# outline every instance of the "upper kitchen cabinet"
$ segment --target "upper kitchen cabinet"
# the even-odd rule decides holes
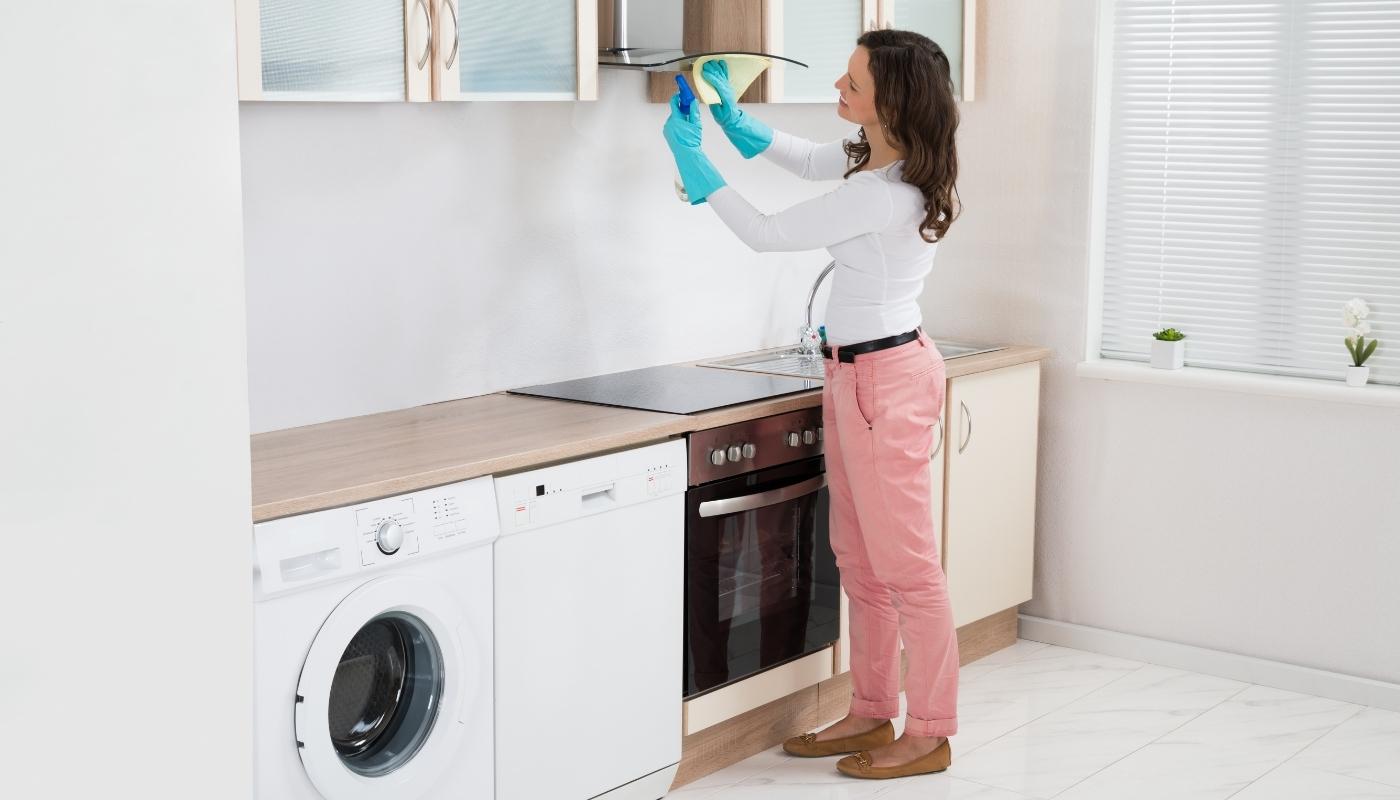
[[[441,29],[436,48],[433,94],[434,100],[597,100],[598,0],[435,0],[438,4],[438,23]]]
[[[431,0],[235,0],[239,63],[239,95],[242,100],[395,101],[431,100],[434,21]]]
[[[938,43],[949,59],[955,92],[960,100],[967,101],[974,100],[977,0],[879,0],[879,27],[909,30],[921,33]]]
[[[765,76],[765,99],[770,102],[815,103],[835,103],[839,96],[834,84],[847,70],[847,63],[856,41],[863,31],[878,27],[879,13],[877,0],[765,0],[766,9],[763,23],[770,52],[793,58],[808,65],[803,68],[776,62]]]
[[[924,34],[940,45],[949,59],[955,92],[964,101],[972,99],[972,69],[975,38],[976,0],[766,0],[765,28],[769,51],[809,64],[807,70],[777,62],[768,75],[766,97],[767,102],[837,102],[835,83],[847,70],[847,61],[861,32],[879,28],[907,29]]]
[[[597,99],[597,0],[348,0],[236,0],[240,100],[376,101]]]

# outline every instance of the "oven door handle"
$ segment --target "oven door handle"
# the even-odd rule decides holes
[[[698,511],[700,517],[706,518],[754,510],[799,498],[814,493],[827,486],[827,477],[824,473],[818,476],[795,484],[751,495],[703,502],[699,504]]]

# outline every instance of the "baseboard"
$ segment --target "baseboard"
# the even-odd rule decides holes
[[[1400,711],[1400,684],[1388,682],[1280,662],[1021,614],[1018,618],[1018,638],[1134,660],[1394,711]]]

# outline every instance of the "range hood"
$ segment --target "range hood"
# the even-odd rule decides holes
[[[742,54],[762,56],[806,68],[808,64],[789,58],[769,53],[737,50],[710,50],[694,52],[673,48],[629,47],[627,31],[627,0],[614,0],[613,25],[613,47],[600,49],[597,63],[601,67],[639,69],[647,71],[675,71],[687,69],[698,59],[709,55]]]

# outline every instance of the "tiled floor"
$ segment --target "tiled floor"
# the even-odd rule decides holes
[[[960,732],[951,739],[955,763],[944,774],[889,781],[864,781],[845,778],[834,770],[835,759],[796,759],[775,748],[670,793],[667,800],[1017,800],[1060,798],[1067,800],[1217,800],[1400,800],[1400,713],[1022,640],[1012,647],[962,667],[960,682]]]

